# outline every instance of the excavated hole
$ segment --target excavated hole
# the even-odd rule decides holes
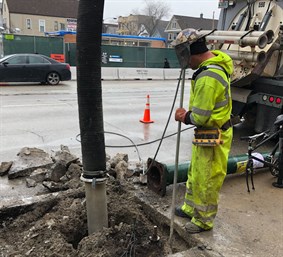
[[[133,194],[134,190],[132,186],[127,184],[122,184],[118,181],[107,182],[107,198],[109,227],[90,235],[87,232],[86,208],[83,194],[78,194],[71,196],[58,197],[52,201],[41,203],[30,208],[25,209],[25,213],[18,213],[14,215],[10,212],[10,217],[1,222],[0,231],[0,252],[5,256],[21,255],[36,256],[101,256],[105,257],[134,256],[138,257],[161,256],[166,256],[172,251],[174,253],[186,250],[190,248],[186,242],[176,234],[173,241],[173,249],[170,249],[168,241],[169,233],[169,227],[163,223],[158,221],[158,217],[151,210],[146,208]],[[154,226],[157,226],[157,234],[160,239],[158,242],[152,242],[150,239],[154,232]],[[84,193],[84,187],[80,190]]]

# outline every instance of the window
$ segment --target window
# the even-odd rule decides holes
[[[54,31],[58,31],[58,21],[54,21]]]
[[[3,26],[6,30],[7,28],[7,18],[3,18]]]
[[[174,37],[172,33],[168,33],[168,39],[169,41],[173,40]]]
[[[39,32],[45,32],[45,20],[39,20]]]
[[[66,27],[64,23],[60,23],[60,30],[66,30]]]
[[[26,21],[26,28],[28,29],[32,29],[32,23],[30,18],[27,18]]]
[[[47,61],[47,60],[40,56],[29,56],[29,64],[36,64],[51,63]]]
[[[8,63],[11,64],[26,64],[26,56],[15,56],[17,57],[13,57],[7,60]]]
[[[175,29],[176,29],[177,25],[176,21],[172,22],[172,27],[170,28]]]

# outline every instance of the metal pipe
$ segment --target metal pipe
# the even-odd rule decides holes
[[[164,196],[166,192],[166,186],[173,183],[173,178],[175,167],[174,165],[167,165],[153,160],[149,158],[147,163],[149,168],[147,175],[147,184],[150,189],[160,195]],[[227,175],[229,174],[244,173],[248,159],[248,155],[241,155],[237,156],[229,157],[227,165]],[[179,183],[187,181],[188,167],[189,169],[190,161],[179,164],[178,169],[178,173],[177,182]],[[266,154],[262,154],[264,160],[268,160],[269,153],[264,153]]]
[[[236,31],[239,31],[240,30],[245,19],[247,15],[247,11],[243,12],[240,16],[235,28]]]
[[[267,30],[265,33],[266,37],[267,35],[268,40],[268,44],[272,43],[274,39],[274,32],[271,30]]]
[[[238,31],[234,30],[230,31],[217,30],[208,36],[225,36],[241,37],[245,35],[247,35],[244,37],[257,37],[257,38],[263,35],[266,35],[268,40],[267,43],[269,44],[273,42],[274,38],[274,34],[273,30],[261,31],[251,31],[249,34],[248,31]],[[209,30],[201,30],[202,33],[207,34],[211,33],[211,31]]]
[[[239,36],[216,36],[212,34],[205,37],[208,43],[216,43],[231,44],[235,44],[241,46],[239,47],[253,46],[257,46],[262,49],[267,45],[268,39],[266,35],[264,34],[258,37],[252,37],[248,36],[248,35],[242,38]]]
[[[170,225],[169,244],[172,249],[172,241],[174,226],[174,211],[175,207],[176,191],[176,187],[178,174],[179,156],[180,145],[181,131],[181,126],[182,124],[179,120],[178,124],[177,137],[176,151],[175,158],[175,164],[173,173],[174,175],[173,184],[174,184],[173,188],[172,201],[171,216]],[[182,108],[183,106],[184,97],[185,77],[186,70],[184,69],[182,69],[182,83],[180,95],[180,102],[179,107]]]
[[[262,31],[264,31],[267,26],[272,15],[272,10],[269,11],[265,14],[260,26],[259,30]]]
[[[85,182],[86,202],[87,215],[88,233],[89,235],[98,231],[102,231],[103,227],[108,227],[108,214],[107,210],[106,189],[106,178],[96,179],[87,179],[81,176],[81,180]]]
[[[234,60],[244,60],[248,62],[256,62],[261,63],[265,61],[266,59],[266,54],[264,51],[258,52],[251,52],[241,51],[225,50],[221,50],[226,53]]]

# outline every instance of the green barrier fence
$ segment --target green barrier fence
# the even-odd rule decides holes
[[[105,45],[102,45],[102,67],[126,67],[149,68],[163,68],[164,62],[164,58],[168,59],[171,68],[179,68],[179,65],[174,49],[164,48],[137,47]],[[67,43],[65,49],[66,62],[70,63],[70,65],[75,66],[76,64],[76,43]]]
[[[21,35],[7,34],[3,34],[3,55],[6,55],[18,53],[39,53],[48,56],[50,56],[50,54],[63,54],[64,52],[64,47],[63,38],[57,37],[52,37],[54,38],[48,37],[29,36]]]
[[[137,47],[106,45],[102,45],[102,54],[101,52],[102,67],[124,67],[147,68],[163,68],[164,64],[164,59],[167,58],[170,64],[170,68],[179,68],[178,61],[174,49],[164,48]],[[43,54],[47,56],[51,54],[65,54],[65,61],[72,66],[76,66],[76,43],[63,43],[63,37],[43,37],[33,36],[17,35],[3,34],[3,53],[6,55],[17,53],[36,53]]]

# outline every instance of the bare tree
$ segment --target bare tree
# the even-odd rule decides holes
[[[151,36],[153,35],[160,21],[161,20],[169,16],[171,10],[169,5],[161,1],[157,0],[144,0],[145,6],[141,11],[137,10],[138,9],[134,10],[134,13],[137,14],[147,16],[143,23],[144,30],[146,30],[150,37]],[[143,34],[144,31],[141,30],[139,34]]]

